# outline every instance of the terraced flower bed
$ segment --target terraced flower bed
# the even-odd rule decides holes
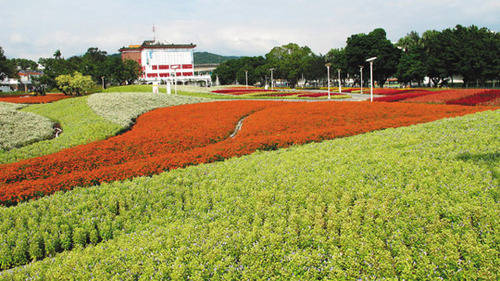
[[[478,103],[496,99],[500,96],[500,90],[474,89],[459,89],[457,90],[449,90],[437,92],[431,95],[427,95],[423,96],[406,99],[403,101],[414,103],[427,103],[444,104],[448,103],[455,104],[457,103],[471,105],[476,104],[474,100],[478,99]],[[462,99],[463,103],[459,103]],[[479,97],[484,97],[480,99]]]
[[[151,178],[145,177],[88,188],[79,188],[0,210],[0,269],[17,268],[0,272],[1,280],[189,280],[265,280],[385,280],[496,280],[498,275],[498,235],[500,210],[498,206],[498,149],[500,145],[497,127],[500,111],[490,111],[408,127],[383,130],[357,136],[251,155],[227,161],[175,170]]]
[[[86,186],[144,175],[152,175],[167,170],[249,154],[257,150],[268,150],[304,143],[354,135],[380,129],[409,125],[491,109],[486,107],[469,107],[446,105],[416,105],[393,103],[349,103],[333,102],[311,103],[232,101],[184,105],[171,108],[163,108],[145,114],[137,119],[137,123],[131,130],[123,134],[106,140],[72,148],[54,154],[10,164],[0,165],[0,201],[7,205],[50,194],[58,190],[66,190],[78,186]],[[239,120],[248,115],[240,132],[233,138],[229,138]]]

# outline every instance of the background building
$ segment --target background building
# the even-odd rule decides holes
[[[147,82],[169,81],[184,84],[194,84],[211,85],[211,80],[210,75],[202,73],[195,75],[193,51],[196,45],[192,44],[166,44],[155,41],[144,41],[142,45],[131,45],[120,49],[122,60],[133,60],[137,62],[141,65],[143,73],[139,80]]]

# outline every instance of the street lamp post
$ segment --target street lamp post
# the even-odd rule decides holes
[[[342,93],[341,82],[341,77],[340,72],[341,74],[341,70],[342,69],[338,68],[338,77],[339,89],[339,93]]]
[[[245,74],[246,88],[248,88],[248,70],[245,70]]]
[[[273,68],[269,69],[271,73],[271,90],[273,90],[273,72],[275,69],[276,68]]]
[[[370,63],[370,88],[371,86],[370,95],[370,101],[373,102],[373,60],[374,62],[377,58],[378,57],[373,57],[366,60],[366,61]]]
[[[325,65],[327,69],[327,77],[328,93],[328,99],[331,99],[330,94],[330,71],[331,63],[326,63]]]
[[[360,93],[363,94],[363,68],[364,68],[363,66],[359,66],[360,68]]]
[[[174,91],[177,96],[177,70],[179,67],[178,65],[174,65],[171,67],[174,71]]]

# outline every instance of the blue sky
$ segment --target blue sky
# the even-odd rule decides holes
[[[352,34],[369,32],[378,27],[384,28],[390,40],[395,41],[412,30],[420,32],[430,29],[440,30],[458,24],[483,26],[498,32],[500,28],[500,1],[451,0],[391,1],[376,0],[372,1],[303,0],[271,1],[190,0],[162,1],[158,0],[138,1],[125,0],[119,1],[94,0],[78,1],[46,0],[0,0],[0,44],[8,57],[23,57],[35,59],[52,55],[59,48],[65,57],[83,54],[88,47],[97,47],[114,54],[122,46],[141,43],[144,39],[152,39],[152,24],[156,25],[158,39],[170,43],[194,43],[198,45],[196,51],[207,51],[225,55],[263,55],[275,46],[293,42],[311,47],[316,53],[326,53],[330,48],[344,47],[346,38]]]

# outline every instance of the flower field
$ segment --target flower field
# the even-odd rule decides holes
[[[232,101],[195,104],[159,109],[145,114],[137,119],[137,124],[128,132],[106,140],[79,146],[49,155],[0,166],[0,201],[7,205],[50,194],[56,191],[70,189],[76,186],[86,186],[145,175],[151,175],[167,170],[249,154],[257,150],[268,150],[304,143],[354,135],[380,129],[409,125],[491,109],[486,107],[469,107],[446,105],[422,105],[370,103],[344,103],[340,102],[306,103]],[[233,138],[229,138],[239,120],[247,115],[242,130]]]
[[[433,94],[416,97],[403,100],[406,102],[419,103],[453,104],[474,105],[483,102],[487,102],[496,98],[500,97],[500,90],[471,89],[462,89],[458,90],[454,90],[438,91]]]
[[[456,89],[452,90],[433,91],[419,90],[397,94],[386,95],[388,96],[374,98],[374,101],[381,102],[394,102],[398,101],[416,103],[448,104],[465,105],[472,106],[477,105],[500,106],[500,90],[474,89]]]
[[[54,136],[53,123],[47,118],[33,113],[17,111],[25,105],[0,102],[0,150],[1,152],[9,150],[13,148],[22,146],[42,140],[50,138]]]
[[[460,117],[407,127],[383,130],[356,136],[255,154],[216,163],[174,170],[151,178],[145,177],[87,188],[79,188],[0,210],[0,263],[3,269],[28,263],[28,265],[0,272],[0,279],[11,280],[135,280],[188,280],[230,279],[235,280],[328,280],[377,279],[433,280],[446,279],[475,280],[498,280],[498,233],[499,229],[498,184],[499,111],[488,111]],[[430,108],[444,108],[448,106],[426,106]],[[269,109],[278,110],[279,105]]]
[[[61,93],[54,93],[52,94],[47,94],[44,96],[31,96],[27,95],[21,96],[11,96],[1,97],[0,95],[0,102],[18,103],[31,104],[48,103],[56,101],[67,98],[69,98],[70,97]]]

